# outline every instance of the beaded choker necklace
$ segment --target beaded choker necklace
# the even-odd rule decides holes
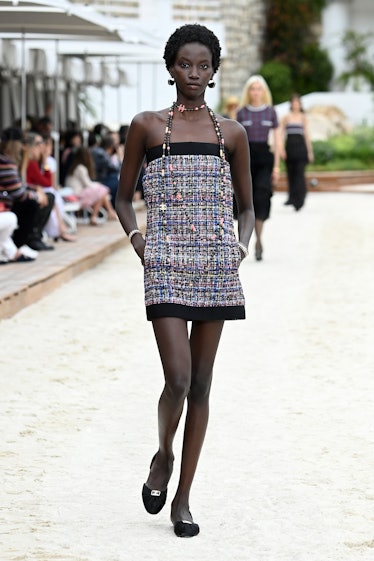
[[[185,112],[198,111],[207,107],[206,103],[204,102],[202,105],[194,107],[195,108],[188,108],[183,104],[181,104],[177,105],[176,102],[172,105],[176,107],[178,111],[182,113]]]

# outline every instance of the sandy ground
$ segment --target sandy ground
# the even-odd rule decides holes
[[[169,519],[170,503],[176,483],[177,469],[171,481],[167,506],[156,518],[144,512],[140,494],[157,441],[156,404],[162,385],[162,374],[150,324],[145,321],[141,268],[131,249],[120,250],[96,268],[76,278],[36,304],[0,323],[1,352],[0,467],[0,561],[171,561],[193,559],[200,561],[368,561],[374,559],[374,386],[373,331],[374,323],[373,194],[314,193],[309,195],[305,209],[298,213],[283,205],[285,194],[275,194],[271,221],[266,224],[264,262],[256,263],[252,255],[242,264],[241,275],[247,299],[247,321],[227,323],[216,363],[210,424],[191,499],[191,509],[202,533],[191,541],[175,538]],[[177,467],[180,458],[181,430],[175,444]]]

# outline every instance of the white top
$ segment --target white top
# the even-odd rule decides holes
[[[65,181],[65,185],[71,187],[73,190],[75,195],[79,196],[84,188],[89,187],[94,183],[91,179],[89,175],[88,170],[83,164],[79,164],[75,169],[72,175],[67,176]]]

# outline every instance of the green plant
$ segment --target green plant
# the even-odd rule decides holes
[[[339,135],[331,138],[329,142],[333,148],[337,158],[345,157],[346,155],[351,153],[354,148],[355,143],[355,139],[353,135],[343,134],[345,135]]]
[[[330,161],[335,157],[335,151],[330,141],[314,141],[313,143],[314,161],[316,165],[325,164]]]
[[[268,84],[273,96],[273,103],[277,104],[288,100],[293,92],[291,73],[289,66],[277,61],[266,62],[260,69],[259,72],[264,78]]]
[[[320,170],[353,170],[374,169],[374,129],[367,127],[358,127],[349,134],[339,135],[332,137],[325,141],[313,141],[314,161],[313,166],[309,166],[309,169]]]
[[[333,74],[333,66],[326,51],[321,49],[317,43],[310,43],[305,45],[302,51],[299,64],[296,73],[294,69],[293,75],[295,90],[304,94],[316,91],[324,91],[328,89],[328,86]]]
[[[322,171],[326,172],[343,171],[364,171],[368,169],[373,169],[367,167],[362,161],[353,159],[341,159],[337,160],[333,160],[323,165],[313,164],[309,164],[307,170],[310,171]]]
[[[326,4],[326,0],[267,0],[266,7],[266,25],[263,55],[265,62],[278,61],[290,67],[292,80],[291,89],[303,94],[313,91],[327,91],[333,72],[333,68],[326,52],[319,48],[315,31],[315,25],[320,20],[321,12]]]
[[[347,31],[343,36],[342,44],[346,51],[345,59],[349,68],[338,77],[338,81],[345,86],[350,82],[353,86],[355,90],[359,91],[362,82],[366,82],[372,87],[374,87],[374,66],[367,54],[368,52],[368,47],[373,38],[373,33],[365,33],[361,34],[353,31]]]

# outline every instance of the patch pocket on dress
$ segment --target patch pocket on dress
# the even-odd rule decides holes
[[[143,260],[144,266],[149,263],[149,259],[150,247],[149,242],[148,244],[146,240],[144,249]]]
[[[231,254],[232,268],[234,269],[238,269],[240,265],[241,261],[241,253],[238,245],[237,242],[232,245],[231,250]]]
[[[236,247],[236,251],[238,258],[238,260],[237,265],[239,269],[240,264],[241,266],[242,258],[242,253],[238,244],[237,242],[235,246]]]

